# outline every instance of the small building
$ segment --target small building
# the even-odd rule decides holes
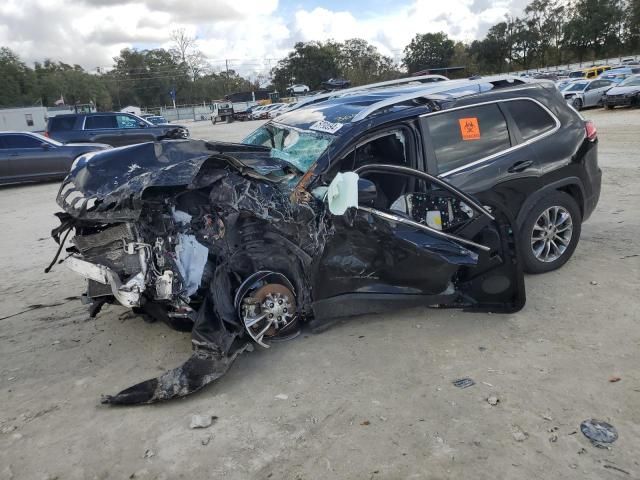
[[[124,113],[128,113],[139,116],[143,113],[140,107],[129,105],[120,110],[120,111]]]
[[[22,131],[41,132],[46,129],[47,119],[47,107],[38,106],[36,107],[28,107],[18,108],[0,109],[0,131]]]

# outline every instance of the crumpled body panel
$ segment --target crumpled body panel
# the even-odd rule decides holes
[[[251,339],[261,338],[259,345],[268,346],[270,339],[294,336],[302,323],[320,312],[341,310],[314,307],[327,299],[338,303],[349,294],[376,295],[376,301],[386,304],[385,295],[406,295],[414,303],[430,304],[446,302],[463,307],[474,302],[455,288],[458,273],[478,265],[478,254],[450,239],[370,215],[364,209],[350,208],[341,216],[331,216],[324,201],[300,188],[302,173],[282,159],[272,158],[270,149],[258,146],[188,140],[149,143],[111,150],[78,161],[61,187],[57,202],[66,212],[58,214],[63,224],[52,232],[57,242],[64,243],[65,232],[74,231],[68,266],[88,278],[87,300],[94,316],[103,305],[126,298],[128,307],[180,330],[191,329],[194,355],[181,366],[157,378],[142,382],[102,401],[111,404],[149,403],[187,395],[222,376],[239,354],[251,346]],[[266,272],[264,281],[247,284],[256,272]]]

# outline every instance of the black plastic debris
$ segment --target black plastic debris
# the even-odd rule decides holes
[[[582,422],[580,426],[581,431],[591,442],[595,446],[601,448],[607,448],[607,444],[612,443],[618,439],[618,433],[614,426],[608,423],[594,419],[589,419]]]
[[[462,378],[452,381],[453,385],[459,388],[466,388],[475,385],[475,381],[470,378]]]

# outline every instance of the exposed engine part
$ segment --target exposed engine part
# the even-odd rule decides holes
[[[154,252],[156,264],[158,268],[162,269],[165,265],[163,250],[164,246],[164,239],[157,237],[155,243],[154,248]]]
[[[277,339],[281,340],[291,338],[299,333],[297,327],[298,319],[295,294],[293,292],[294,288],[286,277],[280,273],[262,271],[252,275],[241,285],[236,296],[236,303],[241,299],[240,314],[247,332],[256,343],[265,348],[269,348],[268,341]]]
[[[174,275],[173,271],[169,270],[165,270],[161,276],[156,277],[156,281],[155,285],[156,291],[156,298],[160,300],[168,300],[172,298],[173,290],[173,279]]]
[[[124,306],[131,308],[140,305],[140,295],[145,289],[145,278],[142,272],[135,275],[123,284],[118,274],[109,268],[101,265],[97,265],[83,260],[75,256],[70,256],[64,262],[65,266],[88,279],[111,287],[111,291],[114,297]]]

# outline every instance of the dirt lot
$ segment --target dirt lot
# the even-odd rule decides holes
[[[172,479],[176,478],[279,479],[425,479],[640,478],[640,208],[640,111],[623,110],[586,112],[595,121],[600,133],[600,162],[604,171],[603,192],[597,211],[585,226],[574,258],[561,271],[526,278],[528,301],[521,313],[503,316],[420,309],[350,319],[321,334],[306,334],[293,341],[242,356],[223,380],[188,399],[158,405],[132,408],[107,408],[98,399],[181,363],[190,353],[189,335],[173,332],[161,323],[147,324],[118,307],[108,307],[93,321],[77,299],[84,282],[60,266],[47,276],[41,273],[56,251],[48,232],[56,224],[55,183],[0,189],[0,262],[4,274],[0,286],[0,479]],[[579,432],[580,421],[593,417],[608,421],[618,428],[619,438],[609,450],[596,448]],[[194,136],[240,140],[255,123],[193,127]],[[190,430],[190,417],[195,413],[216,415],[220,418],[208,429]],[[477,385],[461,390],[450,383],[460,377],[472,377]],[[493,394],[500,400],[494,407],[486,399]]]

